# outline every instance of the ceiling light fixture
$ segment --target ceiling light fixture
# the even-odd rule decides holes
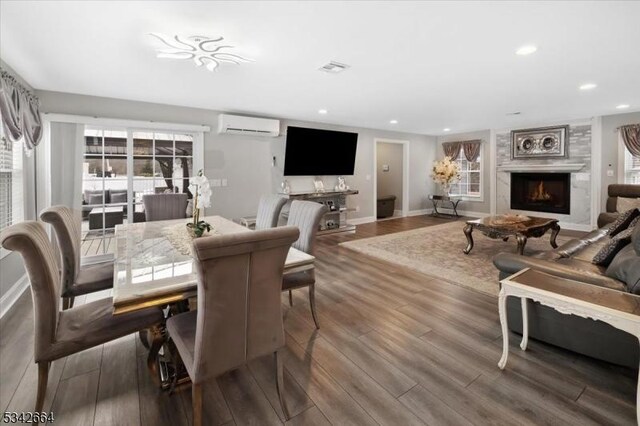
[[[388,123],[393,124],[398,124],[398,120],[394,119],[393,119]]]
[[[444,132],[448,132],[452,129],[448,128],[444,128],[443,130]]]
[[[225,39],[221,37],[212,38],[204,36],[191,36],[185,37],[176,35],[172,37],[157,33],[148,34],[161,41],[166,47],[157,49],[157,58],[193,60],[197,67],[204,66],[210,71],[214,71],[219,67],[221,63],[228,63],[239,64],[243,62],[251,62],[252,60],[239,55],[223,51],[226,49],[232,49],[233,46],[220,44]]]
[[[586,83],[579,86],[580,91],[581,90],[591,90],[597,87],[598,86],[594,83]]]
[[[621,104],[616,106],[617,109],[626,109],[630,107],[630,105],[626,104]]]
[[[324,109],[322,109],[318,110],[319,115],[320,114],[324,114],[323,115],[328,113],[328,110]]]
[[[516,52],[517,55],[524,56],[529,55],[537,51],[537,47],[534,45],[526,45],[517,49]]]

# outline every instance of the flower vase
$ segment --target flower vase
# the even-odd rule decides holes
[[[450,184],[447,183],[442,185],[443,196],[448,197],[450,196],[450,191],[451,187]]]

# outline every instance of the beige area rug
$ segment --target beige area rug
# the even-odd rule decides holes
[[[494,255],[500,252],[516,252],[516,238],[510,238],[508,242],[491,239],[474,230],[474,247],[468,256],[461,251],[468,245],[463,233],[464,221],[459,221],[375,237],[340,243],[344,247],[377,258],[396,264],[401,265],[422,273],[444,279],[454,284],[469,288],[496,297],[499,291],[498,272],[491,260]],[[525,248],[525,255],[552,249],[549,240],[549,232],[541,238],[530,238]],[[560,245],[570,238],[559,236],[556,241]]]

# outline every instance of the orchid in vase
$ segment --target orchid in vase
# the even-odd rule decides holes
[[[447,156],[442,160],[435,161],[433,167],[431,177],[437,183],[443,186],[443,191],[445,195],[449,195],[450,188],[451,184],[460,180],[460,167],[458,163],[451,160],[451,157]]]
[[[203,220],[200,220],[200,209],[211,207],[211,200],[212,192],[208,178],[203,173],[202,168],[191,180],[188,189],[193,195],[193,222],[186,224],[195,237],[201,237],[206,230],[208,233],[211,229],[211,225]]]

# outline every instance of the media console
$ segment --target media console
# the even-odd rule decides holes
[[[355,230],[355,225],[349,225],[347,222],[347,213],[356,209],[347,208],[346,199],[347,196],[358,194],[358,190],[346,190],[344,191],[308,192],[280,193],[279,195],[290,200],[301,200],[312,201],[324,204],[330,209],[321,220],[318,235],[339,232],[343,232]],[[288,215],[288,211],[283,213],[284,216]]]

